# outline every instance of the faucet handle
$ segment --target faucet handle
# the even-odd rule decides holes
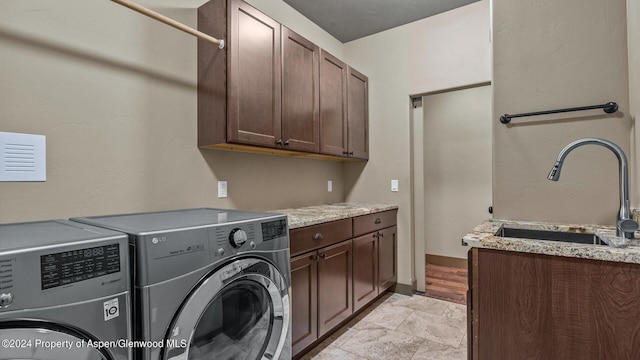
[[[640,225],[635,221],[631,219],[622,219],[618,221],[617,226],[618,229],[623,232],[625,238],[633,239],[634,237],[634,232],[640,229]]]

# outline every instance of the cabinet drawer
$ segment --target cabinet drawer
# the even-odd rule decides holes
[[[353,218],[353,224],[354,236],[357,236],[395,225],[396,225],[396,221],[397,209],[366,215]]]
[[[290,248],[291,256],[293,256],[322,247],[334,244],[352,238],[352,224],[351,219],[346,219],[290,230]]]

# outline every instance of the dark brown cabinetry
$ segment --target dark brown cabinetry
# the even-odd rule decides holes
[[[353,291],[352,286],[352,239],[317,251],[318,252],[318,336],[322,336],[328,331],[339,324],[353,313],[352,298]]]
[[[277,142],[281,137],[281,41],[280,24],[240,0],[215,0],[207,3],[198,9],[198,25],[200,30],[209,33],[227,33],[226,51],[218,49],[200,40],[198,44],[198,92],[199,146],[204,146],[222,143],[236,143],[272,147],[278,146]]]
[[[347,118],[347,65],[326,51],[321,51],[320,80],[320,95],[322,100],[320,108],[320,122],[321,144],[320,151],[324,154],[343,156],[347,156],[348,127]]]
[[[368,233],[354,238],[354,311],[362,307],[396,283],[397,277],[397,246],[396,209],[379,213],[362,216],[354,218],[354,235]]]
[[[219,49],[204,40],[198,40],[198,143],[199,147],[269,153],[274,154],[339,159],[367,159],[368,135],[368,83],[365,76],[352,69],[314,44],[240,0],[212,0],[198,8],[198,29],[208,34],[225,37],[227,41],[225,49]]]
[[[317,153],[319,149],[319,69],[320,51],[319,47],[301,36],[283,26],[282,31],[282,46],[283,50],[282,61],[282,139],[284,148]]]
[[[353,242],[354,269],[353,274],[354,310],[358,310],[377,297],[379,290],[377,274],[378,274],[378,240],[377,233],[373,233],[355,238]]]
[[[348,155],[360,159],[368,159],[368,78],[364,75],[349,66],[347,75],[348,101],[347,111],[348,129]]]
[[[294,229],[290,231],[290,240],[292,283],[292,344],[294,357],[315,345],[340,325],[354,316],[355,312],[369,304],[396,282],[396,254],[397,250],[396,229],[396,209],[383,212]]]
[[[637,359],[640,352],[640,318],[637,308],[640,301],[640,265],[632,264],[474,248],[469,251],[469,289],[468,303],[469,359]]]

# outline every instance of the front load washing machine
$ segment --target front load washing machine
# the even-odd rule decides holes
[[[286,215],[215,209],[189,209],[184,210],[138,214],[77,218],[72,220],[129,233],[135,253],[135,305],[134,328],[139,329],[135,337],[143,341],[162,343],[162,347],[141,348],[136,356],[143,360],[212,359],[291,359],[291,332],[289,298],[290,277],[288,228]]]
[[[130,337],[128,242],[125,234],[105,229],[63,220],[0,225],[0,360],[13,359],[62,360],[131,360]]]

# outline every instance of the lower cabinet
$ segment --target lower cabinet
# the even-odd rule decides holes
[[[468,359],[614,359],[619,360],[640,358],[640,317],[638,310],[640,299],[640,265],[635,264],[476,248],[469,250],[468,340]]]
[[[352,298],[353,294],[352,285],[352,240],[347,240],[338,244],[326,247],[291,259],[292,317],[292,345],[294,354],[299,352],[351,315],[353,311]]]
[[[378,233],[378,281],[379,293],[383,292],[392,286],[397,282],[397,226],[393,226],[388,228],[380,230]]]
[[[370,303],[389,288],[395,284],[397,277],[397,249],[396,210],[373,214],[290,230],[290,236],[292,256],[291,263],[292,351],[294,358],[299,357],[303,350],[310,348],[324,336],[352,317],[354,313]],[[360,233],[353,237],[356,227]]]

